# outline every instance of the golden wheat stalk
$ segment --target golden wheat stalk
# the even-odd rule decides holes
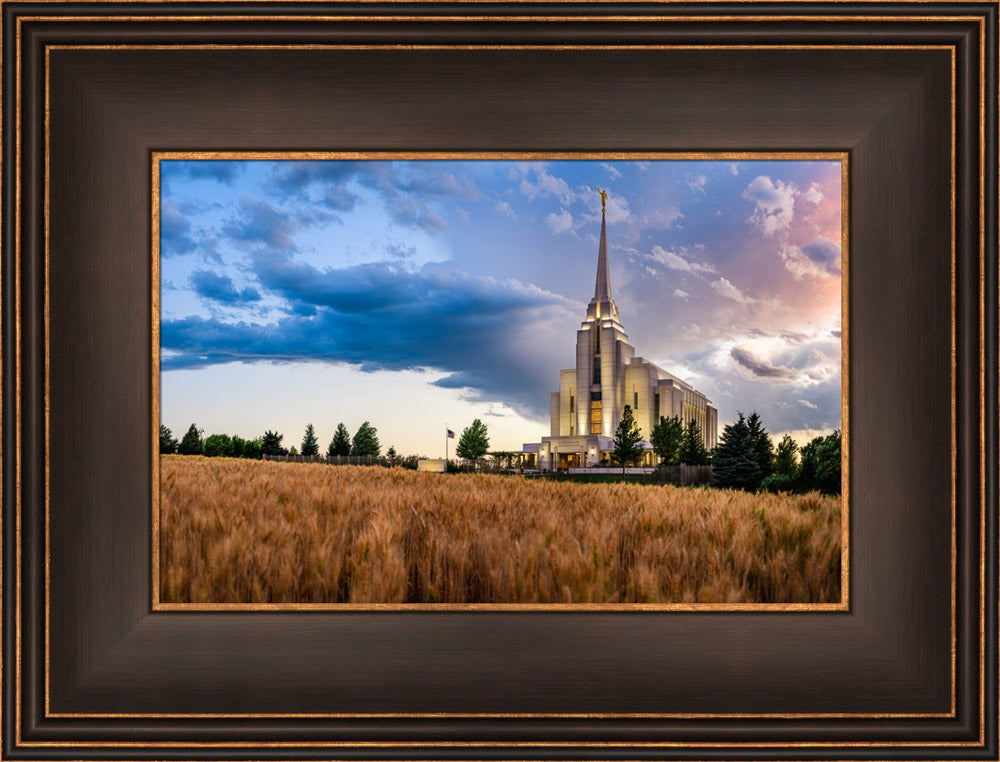
[[[177,456],[164,456],[161,469],[161,601],[176,603],[387,603],[408,602],[511,603],[708,602],[819,603],[840,601],[840,498],[819,496],[756,495],[733,491],[623,484],[582,484],[485,475],[442,475],[395,469]]]

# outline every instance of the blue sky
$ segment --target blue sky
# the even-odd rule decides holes
[[[283,432],[285,446],[299,445],[307,422],[314,424],[324,449],[340,421],[352,432],[366,419],[376,427],[384,449],[393,444],[401,454],[443,455],[445,425],[459,432],[478,416],[490,427],[492,449],[515,449],[548,434],[549,393],[558,388],[558,370],[574,365],[575,335],[593,293],[600,219],[599,185],[609,191],[607,218],[612,292],[635,352],[693,383],[717,405],[721,426],[756,408],[771,434],[791,433],[800,440],[841,427],[841,164],[829,161],[366,161],[162,160],[161,175],[161,421],[179,435],[194,421],[205,431],[253,437],[268,429]]]

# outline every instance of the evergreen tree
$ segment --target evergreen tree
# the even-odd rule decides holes
[[[489,445],[488,432],[486,425],[478,418],[473,421],[471,425],[463,430],[456,449],[456,456],[468,460],[477,460],[483,457],[487,453]]]
[[[350,453],[353,456],[371,456],[378,457],[380,453],[380,445],[377,436],[376,429],[370,425],[368,421],[364,421],[355,434],[352,443]]]
[[[210,457],[222,456],[227,457],[233,454],[232,440],[227,434],[214,434],[205,439],[203,446],[203,454]]]
[[[198,455],[202,454],[203,448],[203,443],[201,437],[201,430],[197,428],[193,422],[178,446],[178,453],[186,455]]]
[[[759,415],[755,410],[746,420],[753,444],[755,458],[761,471],[762,479],[774,472],[774,448],[770,437],[762,423]]]
[[[650,436],[650,442],[655,452],[665,464],[677,464],[684,433],[684,428],[679,418],[675,416],[668,419],[660,415],[659,421],[654,427]]]
[[[744,416],[740,412],[738,421],[725,427],[721,436],[713,458],[713,471],[717,484],[722,487],[731,487],[755,492],[760,485],[762,478],[750,429]]]
[[[391,444],[386,453],[386,457],[389,459],[390,465],[394,465],[397,458],[397,453],[394,447]]]
[[[639,444],[641,437],[638,426],[634,418],[631,407],[627,405],[623,409],[622,417],[617,428],[614,440],[613,459],[622,465],[624,475],[627,465],[635,463],[643,454],[643,449]]]
[[[327,456],[346,456],[351,454],[351,440],[350,435],[346,427],[343,423],[339,423],[327,451]]]
[[[176,453],[179,442],[173,436],[171,430],[167,427],[161,424],[159,432],[159,452],[163,454]]]
[[[288,453],[281,444],[283,437],[281,434],[267,430],[261,440],[261,451],[262,455],[284,455]]]
[[[318,455],[319,450],[319,446],[313,425],[310,422],[305,429],[304,437],[301,444],[301,454],[305,456],[313,456]]]
[[[702,466],[711,463],[711,456],[705,447],[702,433],[699,425],[696,420],[690,418],[684,430],[684,435],[679,454],[679,461],[684,464]]]

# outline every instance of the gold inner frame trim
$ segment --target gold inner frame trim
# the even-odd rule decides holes
[[[643,160],[660,161],[700,159],[709,160],[837,161],[841,164],[842,266],[841,290],[842,370],[849,366],[849,331],[847,313],[849,275],[848,200],[848,153],[844,151],[721,151],[717,152],[593,151],[360,151],[154,151],[151,156],[152,168],[151,210],[155,230],[152,242],[152,305],[158,305],[159,263],[158,211],[160,206],[159,162],[175,160],[465,160]],[[154,481],[151,525],[153,537],[152,576],[154,583],[151,593],[152,611],[214,611],[218,612],[285,611],[315,611],[336,612],[359,611],[419,611],[423,612],[490,611],[592,611],[611,613],[657,612],[841,612],[849,610],[850,563],[849,540],[849,417],[849,377],[842,371],[841,392],[842,466],[841,531],[841,601],[832,603],[666,603],[654,604],[632,603],[605,604],[473,603],[436,604],[414,603],[164,603],[160,601],[159,572],[159,480]],[[153,473],[158,476],[159,396],[152,399]],[[159,343],[152,344],[154,390],[158,391],[159,369]],[[153,310],[153,336],[159,336],[159,312]]]
[[[49,543],[48,543],[48,384],[49,384],[49,368],[48,368],[48,227],[49,199],[48,199],[49,144],[47,91],[48,92],[48,48],[46,48],[45,317],[45,417],[46,417],[46,543],[45,543],[45,560],[46,560],[46,670],[45,671],[46,690],[45,693],[46,717],[133,717],[133,716],[175,717],[580,717],[580,718],[594,718],[594,717],[677,717],[677,718],[701,718],[702,717],[748,717],[799,718],[833,717],[896,718],[896,717],[953,717],[955,700],[955,503],[954,503],[955,457],[954,418],[955,384],[954,341],[954,289],[955,207],[954,206],[955,176],[954,129],[955,130],[954,56],[956,55],[952,46],[952,325],[953,363],[952,363],[952,424],[953,424],[952,465],[953,486],[952,516],[952,714],[841,714],[842,713],[798,715],[798,714],[728,714],[706,715],[705,714],[672,714],[673,715],[639,714],[640,715],[574,714],[537,715],[537,714],[486,714],[462,715],[461,714],[391,715],[391,714],[341,714],[342,715],[274,714],[159,714],[159,715],[103,714],[57,714],[48,712],[48,581]],[[16,486],[17,487],[15,524],[17,543],[15,545],[15,563],[16,563],[15,643],[16,646],[15,676],[17,701],[15,711],[16,742],[19,746],[68,746],[100,745],[100,746],[170,746],[174,744],[123,743],[77,744],[77,743],[24,743],[20,737],[21,726],[20,700],[21,700],[21,463],[22,461],[20,376],[21,376],[21,337],[19,319],[21,314],[20,242],[21,243],[21,18],[17,19],[16,39],[15,86],[16,86],[16,151],[15,176],[15,315],[19,323],[15,332],[16,373],[12,382],[16,399],[15,450]],[[142,48],[184,49],[184,48],[245,49],[281,49],[290,47],[337,47],[358,50],[359,48],[411,49],[415,47],[447,48],[447,49],[586,49],[593,46],[233,46],[193,45],[193,46],[63,46],[61,49],[99,48],[98,49],[141,49]],[[568,747],[577,745],[595,746],[595,747],[628,747],[628,746],[715,746],[715,744],[616,743],[572,744],[567,743],[524,743],[524,744],[484,743],[483,745],[474,743],[441,744],[443,743],[419,744],[419,743],[381,744],[381,743],[311,744],[320,746],[399,746],[399,747],[415,747],[415,746],[551,746],[551,747]],[[812,46],[619,46],[621,49],[695,48],[695,49],[740,48],[740,49],[948,49],[949,46],[834,46],[812,45]],[[985,370],[982,362],[984,361],[985,329],[984,320],[985,297],[982,289],[984,280],[985,211],[981,208],[980,219],[980,396],[985,394]],[[789,746],[789,747],[808,748],[825,746],[891,746],[891,745],[905,745],[905,746],[968,746],[975,742],[949,744],[948,743],[788,743],[788,744],[755,744],[755,743],[718,744],[719,746]],[[980,610],[980,715],[985,711],[982,699],[985,691],[985,676],[982,673],[984,655],[985,614]],[[980,444],[981,444],[980,464],[982,485],[985,488],[985,418],[980,406]],[[985,138],[981,119],[980,138],[980,199],[984,193],[984,156],[986,151],[982,142]],[[981,533],[980,591],[985,592],[985,539]],[[985,115],[985,93],[982,75],[984,68],[982,49],[980,51],[980,114]],[[217,744],[222,746],[286,746],[291,744]],[[158,353],[158,320],[154,322],[152,339]],[[982,495],[981,528],[985,529],[985,489]],[[383,20],[381,17],[350,17],[350,20]],[[558,3],[574,4],[588,0],[556,0]],[[845,415],[844,424],[845,450],[846,452],[848,427]],[[104,17],[90,17],[88,20],[129,20],[128,18],[104,19]],[[841,314],[845,332],[847,327],[847,309]],[[803,17],[813,21],[827,18],[852,18],[852,17]],[[981,18],[981,46],[986,41]],[[387,0],[404,4],[421,0]],[[57,3],[64,0],[38,0],[39,3]],[[972,20],[965,17],[940,17],[954,20]],[[763,0],[744,0],[749,6]],[[157,20],[173,20],[171,17],[149,17]],[[191,17],[191,20],[210,20],[210,17]],[[525,20],[541,20],[546,17],[525,17]],[[455,17],[456,19],[482,19],[483,17]],[[134,2],[159,2],[160,0],[134,0]],[[914,20],[932,20],[930,17],[915,17]],[[845,203],[844,228],[847,229],[846,205]],[[885,20],[899,21],[901,17],[888,17]],[[915,2],[935,2],[936,0],[914,0]],[[484,2],[504,2],[505,0],[484,0]],[[70,17],[62,20],[80,20],[79,17]],[[510,0],[511,2],[530,2],[531,0]],[[333,17],[337,21],[347,20],[345,17]],[[711,154],[721,158],[730,154]],[[158,492],[158,480],[154,483],[154,490]],[[980,724],[980,744],[982,740],[982,722]],[[870,17],[858,17],[857,20],[870,20]],[[155,294],[153,303],[155,309],[158,305],[155,301],[158,298]],[[846,353],[841,354],[846,367]],[[858,0],[863,3],[881,0]],[[761,17],[762,19],[776,20],[775,17]],[[846,508],[848,502],[845,492],[844,504]],[[648,17],[646,20],[654,20],[661,17]],[[664,20],[682,20],[662,17]],[[182,746],[211,744],[184,744]],[[709,20],[708,16],[696,20]],[[747,17],[738,17],[739,20],[747,20]],[[844,374],[844,383],[846,384],[847,374]],[[154,442],[158,441],[154,430]],[[37,20],[52,20],[52,17]],[[138,20],[148,17],[134,17]],[[50,49],[60,49],[58,45]],[[158,308],[153,315],[158,315]],[[544,154],[551,157],[555,154]],[[293,745],[309,745],[309,744],[293,744]],[[0,0],[1,6],[5,0]],[[716,17],[720,20],[726,17]],[[844,294],[846,308],[846,293]],[[158,374],[155,375],[158,384]]]

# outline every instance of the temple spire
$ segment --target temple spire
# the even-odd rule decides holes
[[[604,212],[602,212],[602,221],[594,298],[597,301],[611,301],[609,266],[607,251],[606,232],[606,221]]]
[[[601,197],[602,203],[602,218],[594,296],[588,307],[587,321],[603,318],[609,318],[618,321],[618,309],[611,296],[610,285],[610,272],[608,256],[606,232],[606,204],[608,195],[606,190],[594,187]]]

